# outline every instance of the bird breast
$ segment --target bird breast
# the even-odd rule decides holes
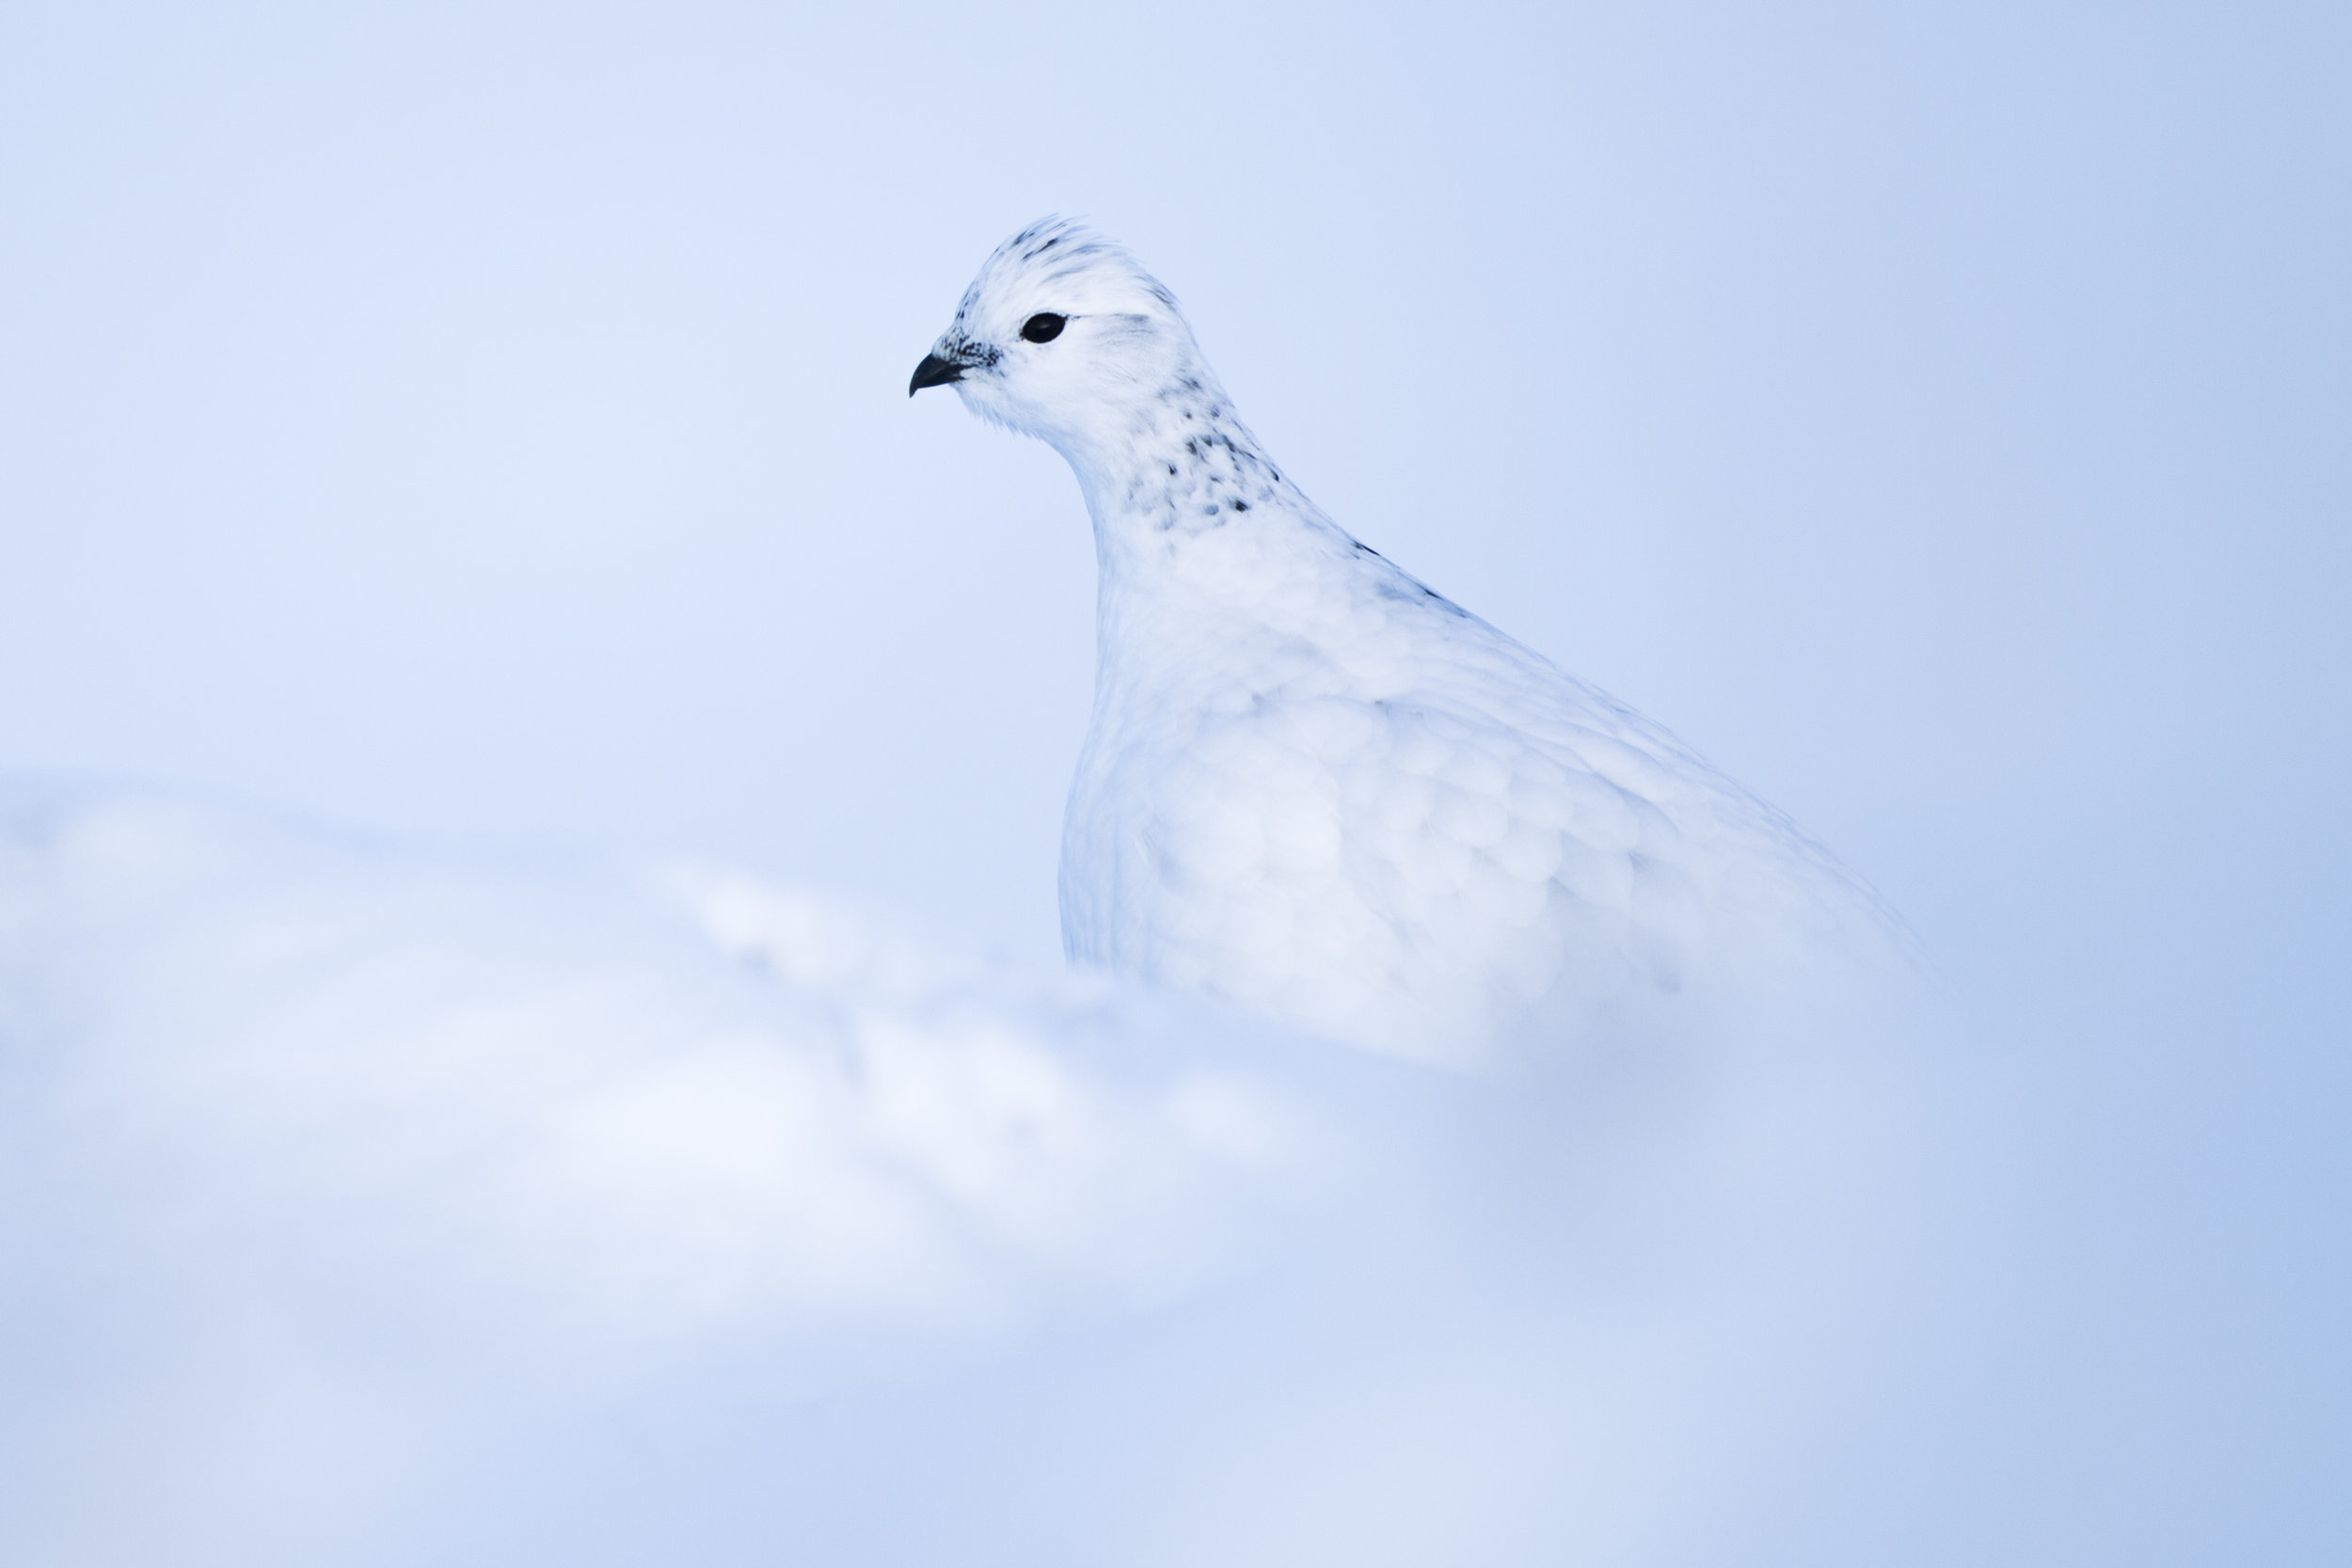
[[[1391,655],[1375,668],[1292,633],[1220,640],[1179,680],[1108,682],[1071,800],[1063,872],[1066,937],[1073,958],[1280,1016],[1317,1032],[1423,1060],[1473,1061],[1541,1020],[1566,1028],[1626,990],[1673,991],[1682,957],[1703,940],[1705,897],[1674,816],[1629,784],[1645,770],[1641,751],[1549,705],[1521,700],[1517,723],[1495,712],[1500,692],[1435,659],[1401,657],[1394,627],[1361,641]],[[1451,691],[1379,676],[1415,668],[1453,676]],[[1504,659],[1484,683],[1506,686],[1525,673]]]

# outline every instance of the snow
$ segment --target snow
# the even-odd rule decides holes
[[[0,895],[8,938],[7,990],[41,1049],[17,1060],[54,1116],[60,1169],[114,1162],[191,1226],[333,1225],[426,1254],[471,1290],[523,1289],[601,1333],[673,1338],[740,1323],[955,1319],[1041,1289],[1144,1288],[1216,1234],[1220,1193],[1239,1183],[1258,1201],[1301,1173],[1314,1137],[1284,1085],[1166,1046],[1173,1022],[1096,984],[1002,971],[824,903],[707,867],[520,869],[380,850],[265,818],[164,797],[31,797],[12,800]]]
[[[1550,1560],[1569,1546],[1657,1550],[1694,1538],[1787,1431],[1789,1379],[1835,1384],[1885,1281],[1871,1239],[1893,1237],[1899,1084],[1818,1032],[1609,1041],[1547,1073],[1497,1082],[1395,1063],[1099,979],[1022,971],[888,916],[705,864],[605,865],[388,844],[189,796],[19,784],[0,811],[0,995],[8,999],[4,1323],[13,1367],[0,1445],[15,1490],[5,1534],[18,1560],[621,1561],[650,1549],[696,1560],[1221,1561]]]

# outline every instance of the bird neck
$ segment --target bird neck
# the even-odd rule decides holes
[[[1365,553],[1309,500],[1264,452],[1211,384],[1194,397],[1159,399],[1148,417],[1099,425],[1089,439],[1063,447],[1079,479],[1093,523],[1098,553],[1098,704],[1116,707],[1136,693],[1187,693],[1204,703],[1238,672],[1263,668],[1278,649],[1311,645],[1349,595]]]
[[[1109,421],[1063,447],[1081,485],[1092,519],[1104,588],[1134,576],[1163,576],[1176,558],[1232,546],[1255,552],[1275,537],[1307,525],[1327,531],[1331,527],[1283,475],[1239,420],[1206,372],[1183,377],[1134,409],[1126,419]]]

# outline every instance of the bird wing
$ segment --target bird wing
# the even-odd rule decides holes
[[[1103,798],[1128,803],[1098,828],[1118,892],[1094,912],[1102,960],[1404,1054],[1444,1060],[1485,1054],[1508,1037],[1571,1032],[1608,1011],[1674,994],[1743,936],[1784,942],[1850,925],[1870,895],[1787,819],[1713,770],[1659,728],[1439,600],[1373,639],[1405,677],[1302,659],[1248,701],[1155,715],[1122,735]]]

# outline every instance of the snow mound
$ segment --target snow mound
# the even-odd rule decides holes
[[[1200,1271],[1231,1238],[1233,1199],[1295,1190],[1312,1163],[1317,1135],[1285,1089],[1200,1049],[1178,1051],[1175,1013],[1073,976],[1022,974],[828,902],[722,870],[680,864],[636,872],[437,859],[172,798],[18,796],[0,827],[0,994],[8,999],[16,1158],[44,1192],[110,1190],[155,1245],[266,1263],[295,1234],[303,1267],[401,1268],[467,1293],[532,1298],[549,1322],[602,1337],[670,1338],[747,1323],[970,1327],[1051,1295],[1151,1296]]]
[[[1903,1095],[1883,1038],[1801,1010],[1713,1032],[1597,1034],[1541,1071],[1486,1077],[1399,1063],[1107,982],[1007,967],[893,918],[710,866],[615,867],[382,844],[183,797],[22,787],[0,794],[0,1558],[48,1562],[407,1563],[874,1561],[1132,1565],[1716,1560],[1738,1512],[1867,1374],[1877,1307],[1899,1259]]]

